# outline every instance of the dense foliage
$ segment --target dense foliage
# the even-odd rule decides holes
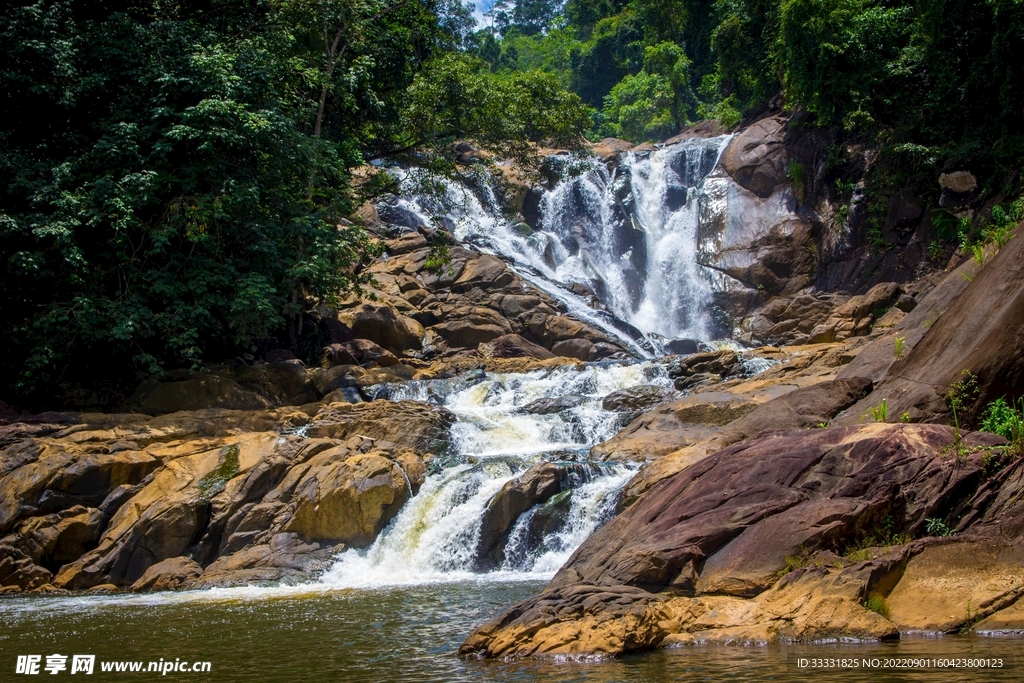
[[[79,403],[97,400],[82,392],[129,385],[137,374],[228,358],[270,336],[293,346],[302,332],[303,311],[361,282],[353,266],[373,248],[363,232],[340,221],[354,206],[350,169],[368,160],[420,149],[441,157],[458,136],[473,135],[498,148],[521,153],[526,143],[554,138],[571,145],[587,122],[581,104],[548,74],[494,74],[480,61],[456,55],[472,23],[465,7],[439,0],[40,0],[6,3],[0,27],[0,215],[0,374],[5,398],[26,405],[54,404],[57,393]]]
[[[985,156],[1005,171],[1015,169],[1024,151],[1024,136],[1019,118],[1024,110],[1024,64],[1013,56],[1024,37],[1024,2],[1009,0],[567,0],[561,15],[551,20],[544,34],[505,18],[476,37],[477,52],[497,69],[542,67],[553,71],[594,109],[594,136],[619,135],[637,141],[662,138],[688,121],[716,117],[729,127],[766,106],[779,93],[789,107],[802,107],[817,116],[818,124],[840,126],[851,132],[891,131],[891,142],[916,145],[932,156],[949,157]],[[680,56],[651,65],[651,53]]]

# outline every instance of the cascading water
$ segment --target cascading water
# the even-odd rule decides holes
[[[458,419],[451,432],[452,452],[439,463],[418,491],[369,549],[345,551],[319,581],[329,587],[360,587],[457,580],[471,578],[534,579],[551,575],[589,534],[614,514],[619,491],[634,474],[634,468],[620,464],[587,462],[589,447],[612,436],[622,425],[621,416],[601,408],[602,397],[618,390],[642,385],[671,386],[663,367],[652,362],[617,365],[594,365],[583,368],[567,367],[521,374],[489,375],[473,379],[412,382],[381,387],[379,395],[394,399],[415,399],[444,404]],[[487,506],[503,486],[534,465],[547,461],[557,464],[566,480],[564,491],[522,513],[507,534],[502,560],[491,573],[480,574],[479,542]]]
[[[701,222],[713,221],[724,212],[723,179],[713,174],[729,136],[690,139],[651,152],[625,153],[614,170],[593,159],[585,171],[564,179],[542,197],[537,229],[503,219],[489,183],[476,181],[477,193],[454,183],[442,181],[442,196],[419,193],[410,176],[404,176],[406,196],[394,205],[422,224],[437,216],[461,240],[511,260],[525,277],[566,303],[572,313],[602,327],[618,338],[636,338],[636,330],[648,336],[637,351],[660,353],[660,338],[711,340],[716,335],[709,318],[717,275],[697,263]],[[586,298],[567,289],[575,283],[591,290],[615,318],[600,315]]]

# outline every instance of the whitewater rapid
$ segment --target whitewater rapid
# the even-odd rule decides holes
[[[620,490],[636,472],[633,466],[615,463],[592,463],[587,460],[590,447],[613,436],[623,425],[623,415],[602,409],[602,399],[612,392],[641,385],[672,386],[662,366],[653,362],[562,367],[528,373],[487,375],[469,387],[447,381],[410,382],[386,388],[390,398],[424,400],[443,403],[457,417],[451,431],[452,452],[442,459],[415,495],[368,549],[344,551],[317,582],[329,588],[359,588],[466,580],[525,580],[549,578],[590,534],[614,515]],[[491,573],[475,571],[483,514],[500,489],[535,464],[543,462],[572,463],[568,505],[561,524],[538,540],[529,538],[529,526],[540,505],[524,512],[509,533],[503,564]],[[573,406],[546,415],[523,411],[536,401],[574,396]]]

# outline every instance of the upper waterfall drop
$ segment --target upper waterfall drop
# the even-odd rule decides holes
[[[590,285],[607,307],[618,317],[646,333],[653,333],[668,338],[691,338],[708,340],[714,337],[709,317],[712,300],[712,277],[698,262],[698,235],[702,218],[723,211],[721,193],[710,191],[713,180],[709,177],[730,137],[724,136],[707,139],[694,138],[651,152],[627,152],[613,171],[598,163],[588,174],[563,181],[544,197],[541,224],[543,233],[555,236],[562,248],[552,250],[555,280],[579,283]]]
[[[406,216],[405,224],[443,225],[459,240],[508,259],[521,275],[563,302],[570,312],[621,339],[639,356],[661,355],[664,339],[692,339],[708,341],[722,335],[712,322],[713,297],[720,274],[700,264],[702,226],[720,220],[726,211],[728,179],[718,169],[719,157],[731,138],[727,135],[711,138],[692,138],[654,150],[623,153],[614,168],[593,158],[564,177],[543,194],[534,226],[507,220],[484,173],[469,186],[447,180],[433,181],[442,192],[421,192],[417,170],[397,170],[404,193],[388,209]]]

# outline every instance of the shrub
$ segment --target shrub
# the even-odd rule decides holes
[[[884,597],[877,593],[871,593],[868,598],[863,604],[864,608],[869,611],[874,612],[887,619],[890,617],[890,611],[887,602]]]
[[[1019,407],[1007,403],[1005,397],[1001,397],[988,404],[982,416],[979,430],[1000,435],[1010,440],[1010,447],[1018,454],[1024,454],[1024,399],[1019,403]]]

